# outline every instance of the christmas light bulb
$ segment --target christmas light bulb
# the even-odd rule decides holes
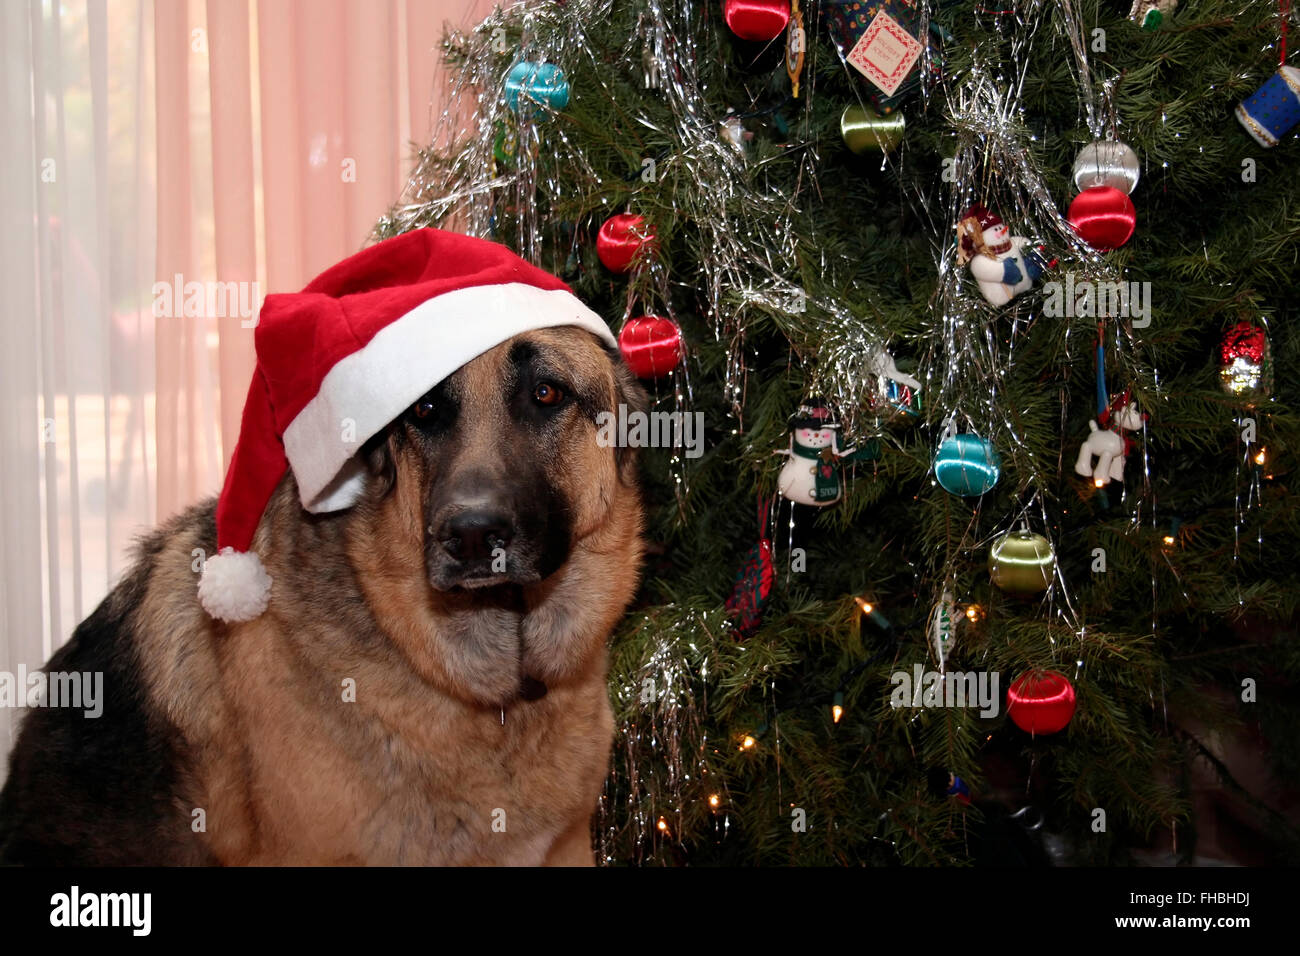
[[[863,612],[870,617],[875,625],[883,630],[889,631],[891,628],[890,622],[872,604],[861,598],[855,596],[854,600]]]

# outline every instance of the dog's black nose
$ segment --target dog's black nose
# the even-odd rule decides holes
[[[446,523],[441,539],[444,550],[455,559],[468,561],[493,558],[497,548],[505,549],[515,534],[514,522],[507,516],[498,512],[480,511],[462,511]]]

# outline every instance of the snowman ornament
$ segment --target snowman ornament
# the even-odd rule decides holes
[[[819,400],[810,400],[801,406],[791,421],[792,430],[788,449],[775,452],[788,457],[778,476],[778,489],[782,496],[795,503],[823,507],[833,504],[842,498],[841,459],[852,455],[854,449],[839,449],[837,428],[827,404]]]
[[[968,265],[982,295],[995,308],[1004,306],[1017,296],[1030,289],[1050,266],[1038,249],[1029,245],[1029,240],[1019,236],[1010,236],[1008,228],[996,214],[977,204],[968,210],[958,225],[958,262]]]

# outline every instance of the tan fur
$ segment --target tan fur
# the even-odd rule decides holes
[[[229,627],[211,622],[197,606],[191,550],[213,548],[194,529],[180,528],[154,562],[141,628],[149,694],[181,731],[190,760],[183,816],[200,807],[206,814],[205,845],[226,864],[592,864],[589,826],[608,768],[614,726],[607,693],[605,640],[636,589],[641,557],[642,512],[635,483],[617,467],[614,450],[597,446],[594,423],[576,414],[542,464],[569,504],[576,532],[568,562],[543,582],[523,588],[525,611],[485,609],[470,596],[435,592],[425,576],[423,494],[433,480],[415,450],[395,454],[396,482],[389,495],[374,494],[346,514],[310,519],[300,508],[292,476],[285,477],[264,516],[254,544],[274,582],[270,608],[256,621]],[[463,454],[508,478],[511,466],[498,444],[508,410],[498,398],[509,342],[471,362],[456,375],[467,402]],[[621,394],[615,368],[590,335],[574,329],[555,329],[526,336],[567,363],[567,375],[598,385],[611,410]],[[523,673],[547,683],[547,696],[530,703],[516,696]],[[344,702],[344,679],[355,680],[356,703]]]

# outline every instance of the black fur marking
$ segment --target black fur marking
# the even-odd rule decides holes
[[[603,348],[613,367],[615,382],[615,405],[625,405],[629,412],[645,413],[649,406],[649,398],[644,388],[627,367],[617,348],[607,345]],[[637,449],[628,447],[615,443],[615,459],[621,481],[626,485],[637,482],[637,471],[639,460]],[[617,406],[613,411],[617,414]]]
[[[9,776],[0,797],[0,865],[151,865],[212,862],[191,832],[188,811],[179,805],[179,786],[184,776],[178,731],[144,698],[143,677],[133,640],[135,606],[143,598],[150,560],[162,546],[165,536],[161,532],[142,542],[140,562],[132,574],[115,588],[46,665],[46,671],[103,672],[102,715],[88,719],[81,709],[41,707],[27,710],[11,760]],[[215,539],[210,506],[207,531]]]
[[[561,497],[549,489],[532,502],[538,510],[531,513],[546,515],[546,519],[538,535],[538,572],[542,578],[548,577],[560,569],[568,559],[572,548],[572,516]]]
[[[431,438],[439,437],[447,433],[455,424],[460,414],[460,401],[452,385],[452,379],[445,379],[422,396],[405,414],[405,421],[418,433]],[[421,418],[417,413],[417,409],[426,402],[434,407]]]
[[[405,440],[404,429],[396,428],[391,423],[363,444],[359,456],[377,480],[374,486],[374,492],[377,498],[381,499],[387,496],[395,488],[397,479],[396,464],[393,452],[395,443],[399,443]]]

